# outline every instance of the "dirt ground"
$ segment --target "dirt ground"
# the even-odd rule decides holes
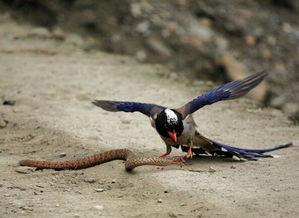
[[[8,18],[1,16],[0,21],[0,163],[0,217],[298,217],[299,209],[299,150],[298,143],[290,148],[274,152],[278,157],[243,162],[216,157],[195,157],[182,168],[175,166],[163,167],[143,166],[130,173],[125,171],[122,161],[115,161],[87,169],[74,171],[37,170],[18,166],[18,160],[30,158],[35,159],[62,160],[76,158],[116,148],[129,148],[140,154],[149,155],[161,155],[165,150],[165,146],[144,115],[140,114],[112,113],[106,112],[89,103],[94,99],[108,99],[153,102],[171,107],[179,106],[199,94],[215,86],[209,83],[182,80],[166,69],[158,65],[143,65],[130,58],[97,52],[87,52],[67,42],[62,42],[29,26],[19,26]],[[246,98],[218,103],[200,110],[194,115],[201,133],[211,138],[227,144],[243,147],[261,148],[298,140],[299,127],[294,125],[283,113],[275,109],[261,108],[253,101]],[[15,101],[15,105],[1,105],[6,99]],[[178,149],[173,154],[183,154]]]

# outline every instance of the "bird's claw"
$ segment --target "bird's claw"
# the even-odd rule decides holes
[[[192,147],[190,146],[188,151],[186,155],[185,156],[186,159],[192,158],[193,154],[192,149]]]

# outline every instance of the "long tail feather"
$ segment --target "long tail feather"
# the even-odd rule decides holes
[[[238,156],[253,157],[274,157],[271,155],[266,155],[262,153],[265,153],[277,150],[289,147],[293,145],[293,143],[288,143],[283,145],[279,145],[272,148],[264,149],[253,149],[239,148],[227,145],[214,141],[210,140],[214,145],[226,150],[228,153],[233,154]],[[217,153],[216,151],[215,153]]]

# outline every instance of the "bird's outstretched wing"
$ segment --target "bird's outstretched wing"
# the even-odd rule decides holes
[[[150,117],[153,117],[164,109],[165,107],[154,104],[145,103],[135,102],[118,101],[100,100],[96,100],[92,101],[93,104],[100,107],[105,110],[115,112],[119,111],[130,112],[140,112]]]
[[[268,74],[264,71],[262,72],[253,74],[241,80],[233,81],[229,83],[222,85],[221,86],[199,96],[176,110],[182,114],[183,118],[184,118],[189,114],[191,114],[206,105],[209,105],[219,101],[226,100],[234,99],[242,96],[246,94],[253,88],[259,84],[265,77]]]

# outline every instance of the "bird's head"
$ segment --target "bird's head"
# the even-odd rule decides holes
[[[177,137],[181,136],[182,133],[184,128],[183,125],[182,119],[182,115],[178,112],[174,110],[166,108],[158,114],[156,120],[155,119],[156,128],[159,134],[167,138],[169,138],[174,142],[172,143],[177,143]]]

